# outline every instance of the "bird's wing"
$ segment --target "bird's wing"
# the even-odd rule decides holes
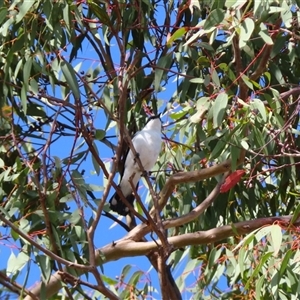
[[[122,178],[123,177],[126,165],[126,161],[129,153],[130,152],[130,148],[127,144],[127,148],[126,153],[125,153],[123,158],[122,159],[124,163],[124,165],[122,169],[122,172],[120,172],[121,180]],[[141,131],[137,131],[133,136],[132,138],[132,142],[133,142],[135,138],[140,132]]]
[[[141,174],[140,169],[130,148],[128,148],[127,154],[125,159],[125,163],[123,173],[121,176],[120,186],[124,194],[131,193],[132,191],[129,181],[132,175],[135,173],[135,175],[132,179],[132,182],[134,186],[136,186],[141,177]],[[143,143],[140,132],[141,133],[139,130],[134,136],[132,140],[132,142],[138,154],[138,152],[140,148],[139,144]]]

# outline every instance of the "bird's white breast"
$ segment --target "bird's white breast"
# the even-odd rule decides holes
[[[152,170],[159,155],[161,148],[161,121],[158,119],[152,120],[152,122],[147,124],[143,130],[136,133],[136,134],[132,140],[133,145],[136,151],[143,166],[144,170],[148,172]],[[136,158],[130,149],[125,162],[125,166],[123,176],[119,186],[125,190],[122,192],[130,193],[131,189],[128,183],[131,177],[134,186],[136,186],[142,175],[142,171],[137,163]],[[135,172],[135,175],[132,179],[132,176]]]
[[[153,130],[150,130],[146,131],[142,131],[133,139],[133,143],[135,147],[135,149],[139,155],[140,160],[143,166],[146,171],[151,171],[158,157],[159,153],[161,149],[161,133]]]

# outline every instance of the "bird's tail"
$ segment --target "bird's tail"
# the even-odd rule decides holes
[[[111,198],[109,201],[111,210],[118,213],[120,215],[126,216],[130,211],[128,207],[126,205],[121,199],[119,195],[116,192]],[[126,198],[128,202],[129,202],[132,206],[135,198],[133,194],[131,194],[126,197]]]

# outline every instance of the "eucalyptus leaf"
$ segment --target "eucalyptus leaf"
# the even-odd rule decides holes
[[[74,95],[75,99],[80,99],[80,94],[79,87],[74,70],[71,65],[67,62],[65,61],[61,61],[60,66],[63,73],[65,77],[67,83],[70,87]]]

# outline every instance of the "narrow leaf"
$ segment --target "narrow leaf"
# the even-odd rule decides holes
[[[274,225],[272,225],[271,230],[272,243],[273,245],[274,251],[273,255],[276,256],[280,250],[282,241],[282,231],[280,226],[276,224]]]
[[[217,97],[213,105],[213,124],[214,128],[216,128],[220,126],[222,124],[226,108],[227,108],[228,100],[228,95],[225,93],[220,93]]]
[[[180,39],[187,31],[188,30],[187,27],[185,27],[177,29],[174,33],[169,39],[167,42],[167,47],[171,47],[173,43],[176,39]]]
[[[22,86],[21,93],[21,98],[22,108],[24,112],[25,116],[27,113],[27,88],[25,84]]]
[[[80,99],[80,94],[79,87],[74,70],[72,66],[67,62],[65,61],[61,61],[60,65],[63,73],[66,79],[66,81],[74,94],[74,96],[76,99]]]
[[[12,252],[7,262],[7,268],[6,272],[8,276],[14,275],[17,271],[21,271],[25,265],[29,260],[29,257],[24,252],[20,252],[17,256]]]
[[[88,0],[89,7],[91,10],[99,20],[102,23],[108,26],[112,26],[111,25],[110,19],[106,11],[99,6],[99,4],[96,4],[94,1]]]
[[[265,105],[263,103],[260,99],[254,99],[250,102],[250,106],[252,110],[256,110],[257,109],[260,113],[260,114],[262,117],[264,122],[268,121],[267,120],[267,117]]]
[[[204,24],[203,29],[205,30],[210,29],[215,26],[220,24],[223,21],[225,14],[223,9],[218,9],[220,8],[213,10],[208,16]]]
[[[155,83],[154,81],[155,90],[158,91],[160,90],[161,82],[162,78],[164,73],[167,72],[171,65],[173,56],[172,57],[172,53],[170,53],[166,55],[161,57],[158,62],[157,64],[157,68],[155,70]]]
[[[250,18],[246,18],[242,23],[241,25],[239,45],[240,48],[243,48],[249,40],[252,34],[255,27],[254,21]]]
[[[28,91],[29,77],[30,79],[30,77],[32,65],[32,59],[30,56],[24,65],[23,72],[24,82],[24,86],[25,84]]]

